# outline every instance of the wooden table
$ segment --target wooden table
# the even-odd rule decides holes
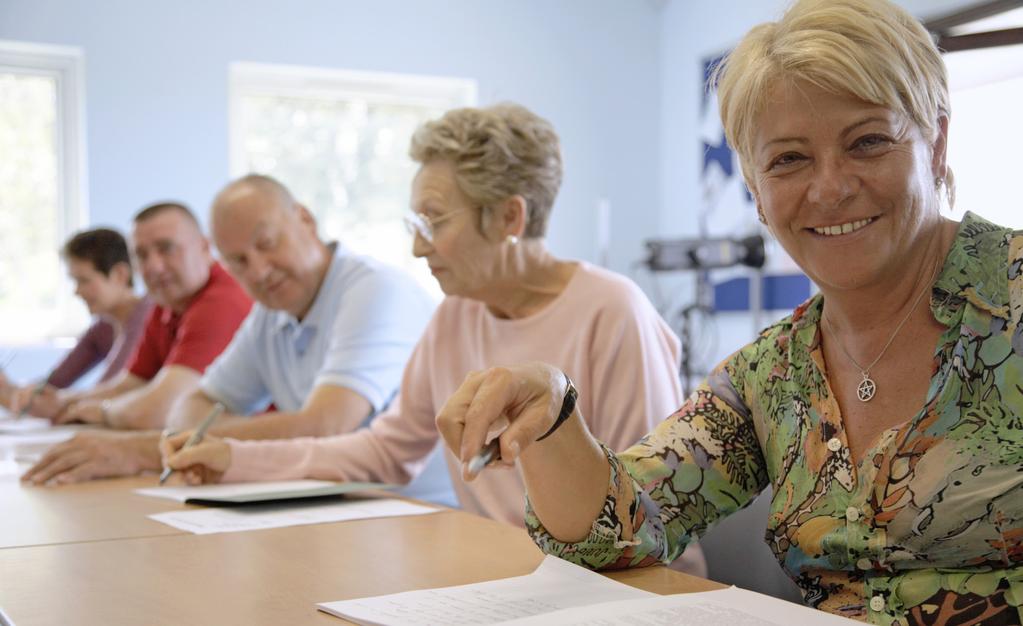
[[[156,483],[155,476],[111,481],[95,481],[83,484],[58,487],[45,487],[25,485],[13,479],[0,481],[0,548],[183,534],[183,531],[146,518],[150,514],[184,508],[173,501],[142,496],[132,492],[135,488],[152,486]]]
[[[144,518],[149,513],[183,507],[171,501],[137,496],[130,489],[152,484],[156,478],[146,477],[39,490],[30,487],[0,486],[0,509],[6,513],[14,502],[25,508],[14,516],[17,521],[0,520],[0,535],[5,546],[0,553],[0,607],[14,624],[38,625],[93,624],[340,624],[339,620],[316,610],[315,603],[495,579],[529,573],[543,557],[522,529],[450,509],[431,515],[300,526],[269,530],[209,535],[190,535]],[[716,583],[657,567],[610,574],[612,578],[656,593],[674,593],[722,588]],[[29,520],[40,515],[40,526],[33,531]]]

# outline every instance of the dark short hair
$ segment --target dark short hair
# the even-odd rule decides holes
[[[131,262],[127,244],[125,238],[116,230],[105,228],[98,228],[79,232],[72,236],[62,247],[61,254],[66,259],[73,259],[90,262],[94,268],[105,276],[109,276],[114,266],[120,263],[124,263],[131,269]],[[129,285],[133,285],[132,273],[129,273]]]
[[[182,214],[199,228],[199,223],[192,211],[184,204],[176,201],[162,201],[147,206],[143,208],[134,216],[133,221],[135,224],[152,218],[160,214],[170,211],[176,211]]]

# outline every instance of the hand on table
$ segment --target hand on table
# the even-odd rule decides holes
[[[66,406],[53,417],[54,424],[80,423],[102,425],[106,425],[106,412],[103,400],[84,399],[72,402]]]
[[[163,465],[182,473],[187,484],[192,485],[218,482],[231,463],[231,451],[228,443],[217,437],[206,435],[201,442],[186,449],[181,449],[193,431],[188,431],[161,438],[160,445]]]
[[[61,484],[74,483],[99,478],[135,475],[147,469],[157,469],[158,458],[156,435],[148,433],[82,432],[69,440],[55,446],[45,453],[41,459],[22,476],[22,480],[36,484]]]
[[[65,409],[67,404],[61,394],[61,390],[51,385],[47,384],[38,391],[35,385],[16,388],[11,397],[10,410],[15,413],[19,413],[24,409],[27,415],[46,418],[53,420]]]
[[[567,381],[562,372],[551,365],[537,362],[470,373],[462,384],[447,401],[436,419],[437,427],[451,449],[463,463],[463,478],[468,481],[476,477],[468,471],[467,463],[486,443],[487,433],[504,417],[511,423],[499,436],[501,462],[509,466],[532,444],[551,428],[559,414],[564,397]]]

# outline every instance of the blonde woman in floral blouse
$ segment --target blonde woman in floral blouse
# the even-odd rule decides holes
[[[718,366],[681,408],[633,447],[616,455],[590,435],[572,401],[572,386],[559,370],[541,363],[488,370],[469,376],[438,416],[438,425],[472,479],[489,426],[503,415],[512,423],[499,437],[502,462],[518,460],[528,488],[527,526],[543,550],[592,568],[621,568],[668,561],[720,519],[745,506],[769,484],[773,489],[766,541],[812,607],[876,624],[1020,624],[1023,611],[1023,234],[1000,228],[968,212],[958,224],[939,215],[941,196],[954,200],[952,172],[945,163],[949,109],[946,71],[927,31],[906,12],[884,0],[806,0],[796,3],[779,22],[753,28],[718,71],[721,117],[765,224],[821,292]]]

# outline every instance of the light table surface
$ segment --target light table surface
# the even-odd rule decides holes
[[[185,507],[174,502],[136,495],[130,490],[155,483],[155,476],[46,489],[0,484],[0,510],[11,511],[10,504],[20,504],[13,521],[0,518],[0,536],[8,547],[0,550],[0,608],[13,623],[21,625],[254,624],[340,624],[341,620],[315,610],[315,603],[489,580],[530,573],[543,558],[524,530],[458,511],[446,510],[435,514],[312,525],[248,532],[207,535],[187,534],[145,518],[145,514]],[[613,573],[610,577],[653,592],[672,593],[717,589],[723,585],[658,567]],[[37,519],[38,529],[32,530],[31,519]]]

